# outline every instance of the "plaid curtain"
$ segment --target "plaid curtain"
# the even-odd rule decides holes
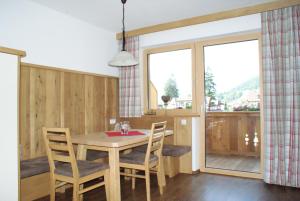
[[[139,65],[129,67],[120,67],[119,70],[119,113],[120,117],[141,117],[141,101],[140,86],[140,82]],[[134,55],[135,59],[139,60],[139,37],[130,37],[126,39],[126,50]],[[120,50],[122,45],[122,40],[119,44]]]
[[[300,46],[300,5],[281,9],[262,13],[262,34],[263,56],[264,98],[264,114],[265,156],[264,179],[267,183],[277,184],[287,186],[300,187]]]

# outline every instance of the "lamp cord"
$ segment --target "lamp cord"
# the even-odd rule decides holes
[[[122,51],[126,51],[125,48],[126,41],[125,34],[125,21],[124,23],[125,19],[125,13],[124,15],[125,11],[125,3],[123,3],[123,20],[122,18],[123,30],[122,29],[123,40]]]

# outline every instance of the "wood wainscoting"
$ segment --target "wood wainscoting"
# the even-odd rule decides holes
[[[206,129],[206,153],[211,154],[227,154],[243,156],[253,156],[260,157],[260,143],[255,147],[253,142],[254,136],[254,132],[257,132],[258,136],[257,135],[258,139],[261,139],[260,126],[260,112],[207,112],[206,117],[206,121],[205,125]],[[247,146],[245,142],[245,138],[246,132],[249,137],[249,142]]]
[[[129,121],[131,127],[134,128],[147,129],[151,129],[152,123],[167,121],[167,129],[169,129],[173,130],[174,128],[174,117],[170,116],[166,116],[148,115],[144,115],[141,117],[136,117],[124,118],[120,118],[120,121]]]
[[[120,118],[120,121],[128,121],[131,127],[131,128],[150,129],[152,124],[158,122],[167,121],[167,129],[174,130],[174,117],[168,116],[147,115],[146,115],[141,116],[143,117],[136,117]],[[164,144],[174,144],[174,135],[172,135],[165,138]]]
[[[42,127],[66,127],[70,128],[72,134],[84,134],[96,131],[100,131],[109,130],[109,118],[117,118],[118,114],[118,78],[85,73],[30,64],[25,63],[21,63],[20,78],[20,144],[22,160],[36,157],[46,155],[42,135]]]
[[[175,117],[174,122],[174,129],[175,133],[174,140],[174,144],[179,145],[184,145],[193,147],[192,146],[192,117]],[[192,152],[190,152],[186,154],[177,158],[179,165],[179,172],[182,173],[192,174]],[[186,121],[186,124],[182,124],[182,121]]]
[[[150,129],[153,123],[167,121],[167,129],[174,130],[174,117],[170,116],[166,116],[148,115],[144,115],[141,117],[135,117],[123,118],[119,118],[120,122],[124,121],[128,121],[131,127],[131,128],[140,129]],[[174,144],[174,135],[173,135],[166,137],[164,143],[167,144]]]

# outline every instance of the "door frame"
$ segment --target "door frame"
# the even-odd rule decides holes
[[[199,84],[201,93],[200,94],[200,141],[200,171],[202,172],[220,174],[234,176],[251,178],[262,179],[264,171],[264,136],[263,132],[264,124],[263,116],[264,112],[263,107],[263,82],[262,59],[262,55],[261,32],[256,32],[254,33],[244,34],[240,34],[202,41],[197,42],[196,47],[196,64],[199,68],[199,72],[197,72],[199,76],[198,83]],[[221,169],[213,168],[206,167],[206,150],[205,127],[205,118],[206,114],[205,103],[205,89],[204,82],[205,78],[204,49],[205,46],[213,45],[217,45],[238,42],[247,41],[250,40],[258,40],[259,44],[259,76],[260,98],[260,145],[260,172],[258,173],[245,172],[230,170]]]

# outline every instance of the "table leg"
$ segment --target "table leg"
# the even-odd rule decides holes
[[[166,179],[165,175],[164,166],[163,160],[161,160],[157,168],[157,178],[159,187],[159,191],[162,196],[163,193],[163,187],[166,186]]]
[[[166,186],[165,172],[163,160],[161,162],[160,168],[161,170],[160,171],[162,179],[162,182],[163,186]]]
[[[132,170],[130,169],[124,169],[124,172],[128,174],[132,174]],[[123,154],[127,154],[133,151],[131,150],[133,149],[128,149],[124,151],[123,150]],[[127,180],[127,181],[133,179],[130,177],[125,176],[124,179]]]
[[[119,156],[119,149],[117,148],[109,148],[109,157],[110,175],[109,189],[110,191],[110,201],[121,201],[120,179],[120,175]]]
[[[78,145],[77,148],[77,159],[80,160],[86,160],[86,154],[87,150],[85,145]]]
[[[86,160],[86,154],[87,150],[85,145],[78,145],[77,150],[77,159],[80,160]],[[83,195],[82,193],[79,197],[79,201],[83,201]],[[83,184],[81,184],[79,188],[81,189],[83,188]]]

